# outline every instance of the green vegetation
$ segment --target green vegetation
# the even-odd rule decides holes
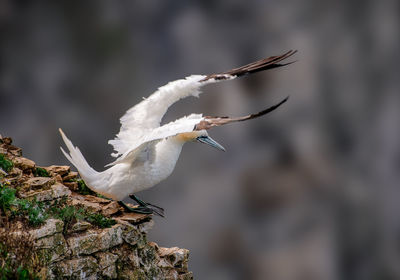
[[[91,195],[106,199],[110,199],[106,197],[91,190],[86,184],[83,179],[71,179],[65,182],[77,182],[78,186],[78,190],[76,191],[80,194],[85,195]]]
[[[12,161],[8,160],[5,156],[6,155],[0,154],[0,168],[4,170],[6,173],[7,171],[7,173],[11,171],[13,167],[13,165]]]
[[[42,202],[38,202],[35,200],[30,200],[17,198],[15,194],[16,190],[0,183],[0,208],[5,216],[9,218],[21,217],[25,219],[30,226],[38,226],[42,224],[50,217],[54,217],[63,220],[65,226],[64,231],[66,232],[69,227],[78,220],[84,220],[98,227],[103,228],[110,227],[116,223],[116,221],[106,217],[99,213],[94,213],[78,206],[65,205],[65,200],[58,201],[51,207]]]
[[[16,199],[15,194],[16,190],[8,187],[6,185],[0,184],[0,207],[3,212],[4,213],[12,209],[10,208],[16,203]]]
[[[67,205],[61,208],[53,207],[50,209],[51,215],[56,218],[61,219],[64,223],[64,233],[66,233],[69,227],[77,221],[82,220],[86,221],[98,227],[102,228],[106,228],[110,227],[117,222],[113,219],[108,218],[99,213],[94,213],[85,209],[81,207]]]
[[[37,177],[50,177],[50,175],[47,171],[46,169],[40,167],[36,167],[33,172],[34,176]]]
[[[68,205],[61,208],[58,208],[54,207],[50,209],[51,212],[53,217],[60,219],[64,222],[64,226],[63,233],[65,234],[71,225],[77,221],[78,220],[83,220],[84,218],[84,212],[85,212],[83,208],[79,208],[74,206],[70,206]]]
[[[83,195],[96,195],[96,193],[89,189],[86,184],[82,179],[77,179],[79,180],[76,180],[78,184],[78,193],[82,194]]]
[[[29,225],[33,226],[37,226],[44,223],[48,216],[45,212],[45,208],[43,203],[38,202],[35,200],[31,201],[24,199],[20,199],[15,196],[16,190],[7,186],[3,184],[0,184],[0,207],[4,215],[12,217],[21,216],[26,218]]]
[[[32,201],[24,199],[18,199],[17,204],[18,205],[18,209],[15,214],[20,216],[24,216],[27,217],[27,218],[29,225],[34,226],[38,226],[42,224],[47,220],[49,216],[46,210],[44,203],[40,202],[38,202],[35,200]]]
[[[101,228],[106,228],[110,227],[115,224],[116,224],[116,221],[113,219],[108,218],[99,213],[88,213],[85,219],[88,222]]]

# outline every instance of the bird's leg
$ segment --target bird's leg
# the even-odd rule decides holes
[[[152,210],[153,212],[162,217],[164,217],[164,209],[158,206],[143,201],[136,196],[134,195],[130,195],[129,197],[139,204],[142,207],[144,207]]]
[[[154,211],[152,209],[145,207],[141,206],[137,207],[134,208],[129,206],[122,201],[118,201],[118,204],[123,207],[126,211],[131,212],[142,214],[152,214]]]

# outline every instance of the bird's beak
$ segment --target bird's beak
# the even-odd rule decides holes
[[[207,144],[217,149],[225,152],[226,151],[225,148],[210,137],[208,136],[200,136],[196,138],[197,141],[202,143]]]

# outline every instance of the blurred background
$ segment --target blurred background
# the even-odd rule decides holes
[[[400,279],[400,67],[400,2],[396,0],[336,1],[272,1],[249,0],[211,1],[24,1],[0,0],[0,134],[13,137],[15,145],[23,148],[24,156],[33,159],[38,165],[69,164],[60,151],[61,140],[57,130],[60,126],[98,171],[110,162],[112,149],[107,143],[119,130],[119,119],[125,111],[169,81],[193,74],[205,74],[227,70],[265,57],[297,49],[296,64],[230,82],[207,86],[200,99],[190,98],[174,105],[166,116],[165,122],[193,112],[209,115],[241,115],[259,111],[290,95],[289,102],[267,117],[210,130],[210,135],[227,148],[227,154],[196,143],[186,145],[174,173],[165,181],[138,197],[166,208],[166,219],[157,218],[149,237],[161,246],[187,247],[191,253],[189,266],[197,279]]]

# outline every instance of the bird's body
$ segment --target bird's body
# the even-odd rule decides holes
[[[142,150],[134,159],[116,164],[107,169],[102,172],[98,172],[92,169],[85,170],[79,167],[78,170],[86,183],[92,190],[104,196],[120,202],[129,195],[149,188],[157,184],[168,177],[174,169],[184,144],[185,143],[175,136],[151,144]]]
[[[271,112],[287,100],[287,98],[280,103],[258,113],[239,118],[217,117],[210,117],[199,114],[192,114],[164,125],[160,126],[161,119],[172,104],[181,99],[190,96],[198,96],[203,85],[224,80],[229,80],[247,74],[286,65],[278,63],[296,52],[291,51],[286,54],[261,60],[220,74],[204,75],[193,75],[186,78],[171,82],[164,86],[135,106],[128,110],[121,120],[121,128],[115,139],[109,141],[116,151],[111,155],[118,158],[109,164],[109,168],[99,173],[91,168],[77,147],[74,147],[72,143],[60,129],[60,133],[69,151],[68,155],[62,148],[63,152],[70,162],[76,167],[90,189],[106,197],[119,201],[134,193],[150,188],[168,177],[173,171],[184,144],[191,141],[197,141],[208,144],[224,151],[223,147],[209,137],[206,130],[212,127],[226,124],[232,122],[242,121],[258,117]],[[144,208],[149,205],[139,200]]]

